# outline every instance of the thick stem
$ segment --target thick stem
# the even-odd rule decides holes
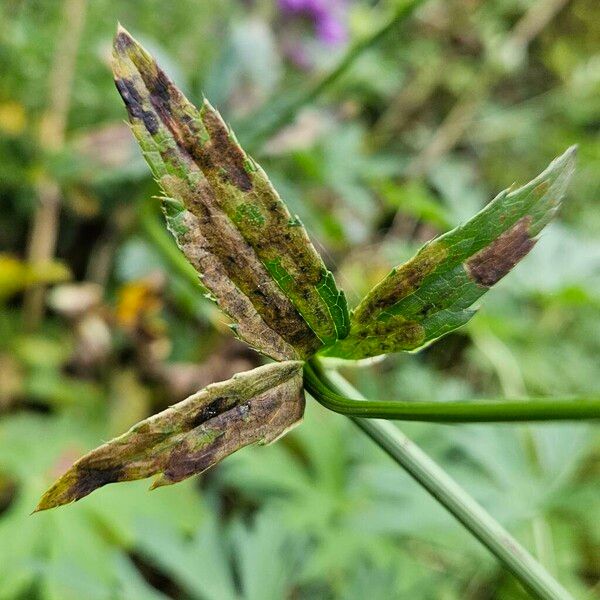
[[[515,400],[477,400],[446,402],[419,402],[367,400],[347,397],[339,394],[332,388],[324,384],[324,374],[318,363],[313,361],[305,366],[305,387],[320,403],[330,410],[349,416],[371,418],[448,423],[483,422],[511,422],[590,419],[600,419],[600,398],[575,399],[562,399],[550,398]]]
[[[498,558],[501,563],[511,572],[534,597],[546,600],[572,600],[572,596],[498,523],[438,465],[393,424],[386,420],[352,418],[355,424],[361,429],[383,449],[463,525],[471,533]],[[325,384],[341,396],[346,395],[360,397],[360,393],[336,372],[325,372],[321,370],[319,374],[323,379]]]

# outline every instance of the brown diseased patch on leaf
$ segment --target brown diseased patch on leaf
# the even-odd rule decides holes
[[[134,84],[128,78],[121,78],[119,79],[115,79],[115,85],[130,115],[137,118],[141,117],[143,110],[142,105],[143,101]]]
[[[131,37],[128,34],[121,30],[119,30],[115,38],[115,45],[119,51],[123,52],[129,47],[133,44]]]
[[[425,278],[430,275],[447,256],[448,250],[442,240],[435,240],[426,246],[413,258],[398,268],[393,269],[368,295],[354,311],[354,321],[368,323],[384,311],[389,309],[409,295],[416,291],[422,284]]]
[[[226,397],[217,397],[208,404],[202,407],[190,421],[189,428],[194,428],[213,418],[227,409],[232,401]]]
[[[491,287],[503,277],[532,249],[536,242],[529,234],[529,228],[533,219],[529,215],[522,218],[512,227],[501,235],[493,242],[475,255],[465,263],[466,269],[470,277],[478,284],[485,287]]]
[[[76,482],[72,488],[72,493],[75,498],[81,498],[89,494],[94,490],[107,484],[119,482],[123,478],[125,474],[122,467],[92,468],[94,467],[78,467],[78,476]]]
[[[253,187],[253,183],[244,166],[246,156],[238,145],[230,140],[230,133],[225,125],[216,112],[205,105],[201,111],[203,122],[210,136],[210,146],[207,153],[206,159],[211,163],[210,167],[215,168],[219,165],[224,165],[227,176],[231,183],[244,192],[250,191]]]
[[[548,181],[542,181],[541,183],[537,185],[534,189],[534,194],[535,194],[537,198],[542,198],[548,191],[550,187],[550,185]]]
[[[205,100],[199,110],[192,105],[147,52],[120,28],[115,44],[112,64],[117,86],[128,110],[133,131],[165,195],[181,205],[170,217],[170,227],[184,253],[203,277],[203,282],[224,311],[236,322],[238,336],[272,358],[307,358],[322,346],[348,334],[348,317],[346,303],[301,224],[290,214],[260,167],[247,156],[218,112]],[[226,296],[221,278],[212,276],[216,269],[232,283]],[[196,227],[184,225],[184,210],[196,217]],[[200,256],[204,263],[211,262],[212,274],[205,273],[206,265],[198,264]],[[266,339],[267,335],[278,340],[276,348]],[[197,242],[202,242],[202,248],[191,255]],[[252,314],[252,320],[240,318]]]
[[[257,327],[258,338],[281,338],[285,344],[291,344],[284,350],[278,341],[269,354],[276,358],[293,358],[310,356],[321,344],[308,325],[298,314],[293,304],[267,272],[263,264],[257,260],[252,248],[242,236],[220,212],[212,190],[205,180],[198,184],[194,196],[181,187],[178,180],[168,175],[160,179],[164,189],[176,196],[184,197],[191,214],[185,218],[189,225],[186,233],[177,240],[193,266],[203,273],[203,282],[219,299],[220,306],[239,323],[248,323],[248,319],[239,317],[244,312],[243,299],[234,294],[225,293],[225,289],[233,283],[257,310],[261,318],[273,333],[267,331],[264,326]],[[265,351],[253,338],[251,345]],[[214,264],[213,255],[218,260],[219,265]],[[213,272],[219,266],[219,275]]]
[[[177,482],[209,468],[237,450],[251,444],[272,442],[300,421],[304,411],[304,400],[302,382],[302,363],[298,361],[273,363],[235,376],[230,380],[213,384],[166,410],[139,423],[122,435],[104,444],[77,460],[44,494],[36,510],[44,510],[81,499],[100,487],[115,482],[135,480],[157,475],[152,488]]]

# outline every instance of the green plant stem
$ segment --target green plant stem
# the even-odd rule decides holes
[[[361,429],[399,464],[493,554],[521,583],[534,597],[546,600],[571,600],[572,597],[531,555],[464,490],[438,465],[391,422],[377,419],[350,418]],[[316,367],[325,385],[335,391],[340,397],[345,395],[360,397],[360,393],[336,372],[323,370],[314,358],[311,365]]]
[[[511,422],[534,421],[600,419],[600,399],[562,399],[550,398],[515,400],[476,400],[449,402],[421,402],[368,400],[348,398],[339,394],[333,389],[324,384],[324,372],[318,363],[314,361],[305,366],[305,387],[321,404],[330,410],[349,416],[414,421],[421,421],[447,423],[482,422]]]
[[[311,86],[291,99],[282,104],[275,101],[269,101],[264,104],[268,109],[268,113],[260,115],[253,115],[248,127],[249,131],[244,134],[244,122],[237,128],[239,137],[243,140],[246,147],[254,149],[285,125],[292,121],[296,116],[301,108],[311,103],[334,84],[354,63],[363,52],[375,45],[414,12],[414,11],[424,0],[406,0],[396,8],[391,18],[376,31],[355,43],[334,67]],[[253,130],[252,123],[259,125]],[[273,106],[279,107],[273,111]]]

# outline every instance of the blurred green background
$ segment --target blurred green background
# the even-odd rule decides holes
[[[42,490],[82,453],[207,384],[261,363],[261,358],[233,340],[216,309],[199,294],[193,277],[165,230],[153,196],[159,192],[130,136],[107,62],[117,19],[147,46],[193,101],[205,94],[235,128],[241,142],[258,158],[293,211],[299,214],[353,304],[394,265],[408,258],[423,242],[468,218],[503,188],[531,179],[570,144],[580,144],[578,168],[559,220],[546,231],[532,254],[484,300],[479,315],[465,328],[417,354],[395,356],[342,371],[367,397],[450,400],[474,397],[600,393],[600,6],[596,0],[431,0],[383,38],[356,53],[346,72],[303,103],[294,117],[265,135],[281,109],[314,87],[356,44],[381,28],[400,4],[391,0],[179,0],[173,3],[155,0],[1,0],[0,11],[0,599],[363,599],[483,599],[525,597],[515,581],[402,471],[345,419],[309,402],[304,424],[273,447],[244,449],[203,476],[147,494],[148,481],[108,486],[77,504],[29,517]],[[401,425],[548,567],[577,598],[596,598],[600,588],[600,437],[592,425],[456,426]]]

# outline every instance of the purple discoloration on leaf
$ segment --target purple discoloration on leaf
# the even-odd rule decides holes
[[[516,223],[513,227],[502,234],[491,244],[479,252],[466,262],[466,270],[475,282],[484,287],[490,287],[496,283],[503,277],[532,249],[536,242],[529,234],[529,227],[532,220],[530,216],[525,216]]]

